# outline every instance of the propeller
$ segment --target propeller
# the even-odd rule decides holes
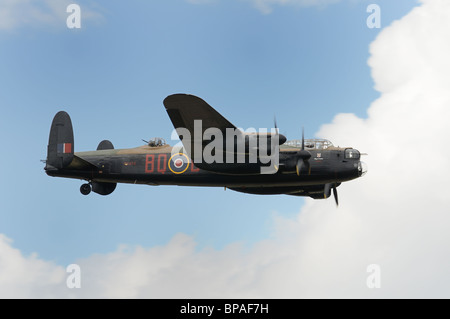
[[[339,205],[338,196],[337,191],[336,184],[333,184],[333,193],[337,208]]]
[[[326,183],[324,187],[324,198],[328,198],[331,194],[331,187],[333,191],[333,195],[336,203],[337,208],[339,205],[337,190],[337,186],[336,183]]]
[[[274,127],[276,131],[277,136],[279,133],[279,131],[277,125],[276,117],[274,114]]]
[[[302,170],[304,170],[308,171],[308,176],[310,173],[310,165],[309,160],[311,156],[311,153],[305,149],[304,133],[304,129],[302,126],[302,143],[301,150],[297,153],[298,157],[297,163],[296,166],[296,172],[299,177]]]
[[[284,135],[279,133],[279,130],[277,125],[276,116],[274,116],[274,127],[276,132],[276,136],[278,136],[279,141],[279,145],[281,145],[285,143],[287,139]]]

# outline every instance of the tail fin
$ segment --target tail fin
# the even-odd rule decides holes
[[[59,111],[55,116],[52,123],[50,132],[46,165],[46,169],[53,169],[51,168],[61,169],[67,167],[72,161],[74,157],[74,140],[72,123],[69,114],[63,111]]]
[[[97,150],[103,150],[114,149],[113,143],[108,140],[104,140],[100,142],[97,148]]]

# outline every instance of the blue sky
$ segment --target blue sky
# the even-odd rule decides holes
[[[307,137],[313,137],[322,124],[329,123],[337,113],[353,113],[364,118],[368,107],[380,94],[374,90],[367,61],[369,45],[380,31],[366,27],[366,6],[374,1],[342,1],[322,7],[274,6],[271,13],[262,13],[248,1],[217,1],[198,5],[180,1],[128,1],[78,2],[82,9],[82,29],[67,29],[63,18],[49,23],[34,21],[0,29],[0,121],[2,181],[0,185],[0,232],[13,240],[13,246],[27,255],[34,252],[43,258],[64,265],[93,254],[113,251],[121,244],[149,247],[166,244],[177,232],[193,235],[201,248],[210,246],[219,249],[230,243],[241,242],[247,246],[270,236],[273,229],[273,216],[278,214],[288,218],[299,212],[305,200],[287,196],[255,196],[236,193],[218,188],[155,187],[119,185],[113,195],[102,197],[95,194],[85,197],[79,193],[80,181],[51,178],[45,174],[40,160],[45,158],[51,119],[58,110],[65,110],[71,115],[74,127],[76,151],[93,150],[102,139],[110,139],[117,149],[141,145],[141,140],[160,135],[169,141],[173,128],[161,101],[171,93],[190,93],[202,97],[238,127],[270,127],[276,114],[280,130],[290,139],[298,138],[304,125]],[[418,3],[410,0],[380,1],[382,27],[402,17]],[[97,14],[84,18],[83,11]]]

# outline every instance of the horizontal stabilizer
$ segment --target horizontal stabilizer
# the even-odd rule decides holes
[[[98,168],[99,167],[86,160],[78,156],[74,155],[73,159],[71,163],[68,168],[76,170],[97,170]]]

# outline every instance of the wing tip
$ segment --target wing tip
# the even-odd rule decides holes
[[[181,93],[177,93],[167,96],[163,101],[163,103],[166,109],[174,108],[175,107],[179,107],[180,105],[187,104],[195,102],[201,102],[205,103],[206,102],[197,96],[191,94]]]

